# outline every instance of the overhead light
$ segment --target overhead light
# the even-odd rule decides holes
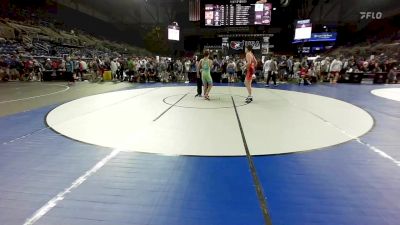
[[[274,10],[278,9],[274,7],[273,10]]]
[[[326,27],[328,26],[323,26],[324,29],[328,28]]]

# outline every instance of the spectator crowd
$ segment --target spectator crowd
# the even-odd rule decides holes
[[[387,74],[388,83],[397,83],[399,74],[400,62],[400,43],[390,43],[387,47],[391,49],[384,49],[372,52],[363,53],[359,52],[347,53],[341,53],[335,52],[313,57],[306,57],[294,59],[292,56],[287,58],[286,56],[268,56],[263,65],[264,75],[268,87],[271,77],[276,86],[277,81],[286,81],[292,79],[294,79],[300,83],[309,84],[319,82],[324,82],[337,83],[346,74],[352,73],[365,74],[371,74],[378,73]]]
[[[48,77],[58,77],[66,79],[60,75],[66,72],[71,73],[74,79],[69,81],[82,80],[98,81],[105,79],[117,81],[142,82],[188,82],[197,76],[197,57],[173,59],[169,58],[128,56],[120,55],[113,57],[102,55],[91,58],[76,56],[53,57],[31,56],[16,54],[2,54],[0,58],[0,79],[4,81],[14,80],[29,81],[37,81],[48,80]],[[372,55],[365,57],[354,55],[345,55],[310,57],[298,58],[274,55],[266,56],[263,62],[259,62],[256,71],[257,81],[265,81],[268,87],[271,78],[276,86],[279,82],[297,81],[306,84],[328,81],[335,84],[344,73],[387,73],[389,82],[396,83],[399,65],[398,58],[381,53],[377,55]],[[236,82],[243,81],[246,70],[246,64],[243,58],[235,57],[226,57],[222,59],[215,57],[210,71],[215,82]],[[106,79],[103,75],[105,71],[110,71],[110,77]]]

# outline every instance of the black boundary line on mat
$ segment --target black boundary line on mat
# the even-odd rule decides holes
[[[155,122],[159,119],[173,107],[178,103],[190,93],[186,93],[186,94],[182,96],[179,100],[169,107],[163,112],[152,121]]]
[[[266,198],[264,194],[262,186],[257,174],[253,159],[250,153],[247,143],[242,125],[240,119],[235,102],[232,96],[231,97],[232,101],[237,119],[242,138],[244,146],[246,153],[246,155],[251,173],[256,190],[257,195],[263,215],[265,225],[272,225],[272,221],[269,213]]]

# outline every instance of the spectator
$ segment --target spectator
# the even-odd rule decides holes
[[[397,77],[398,72],[397,67],[393,66],[392,67],[389,71],[388,75],[389,83],[396,83],[398,82]]]
[[[308,65],[303,66],[305,67],[301,67],[300,72],[300,76],[299,83],[298,82],[299,86],[302,82],[305,85],[310,85],[311,83],[309,79],[310,79],[310,77]]]
[[[300,64],[301,65],[299,60],[297,58],[295,62],[294,61],[293,70],[294,76],[299,77],[299,72],[301,68]]]
[[[136,68],[136,63],[135,63],[133,58],[130,58],[127,63],[128,69],[128,74],[130,83],[131,82],[133,82],[135,76],[136,76],[135,72]]]
[[[52,61],[48,58],[45,63],[44,67],[46,68],[44,69],[50,71],[53,70],[53,66],[51,65],[53,65]]]
[[[185,83],[189,83],[189,74],[191,65],[191,61],[188,59],[187,58],[184,64],[185,72]]]
[[[235,63],[236,65],[236,77],[238,80],[242,80],[242,70],[243,64],[242,66],[242,61],[238,58]]]
[[[24,80],[33,80],[34,64],[33,57],[31,57],[25,61],[24,66],[24,72],[22,78]]]
[[[69,57],[66,58],[65,67],[65,75],[68,81],[68,85],[74,84],[75,83],[74,74],[74,68],[75,70],[74,61]]]
[[[156,73],[155,66],[153,61],[149,61],[147,69],[147,73],[146,78],[147,76],[147,82],[154,81],[158,81],[157,76],[156,78]]]
[[[278,66],[276,60],[272,57],[269,61],[269,63],[265,62],[267,63],[266,67],[267,71],[267,76],[266,87],[269,87],[269,82],[272,77],[272,79],[275,87],[276,85],[277,87],[277,82]]]
[[[87,73],[88,67],[86,61],[85,61],[82,59],[79,60],[79,65],[78,70],[79,80],[81,80],[81,82],[84,78],[84,74]]]
[[[267,57],[263,65],[263,72],[266,83],[266,85],[264,86],[268,87],[268,81],[267,83],[268,78],[270,75],[271,71],[270,67],[271,63],[271,57]]]
[[[124,81],[124,72],[127,67],[127,64],[125,59],[121,58],[118,62],[118,67],[117,76],[117,80],[118,78],[121,82]]]
[[[341,72],[343,64],[338,56],[332,62],[329,69],[330,71],[330,83],[336,84],[338,79],[340,75],[340,70]]]
[[[286,56],[282,56],[279,63],[279,72],[278,76],[280,81],[288,80],[287,79],[287,71],[288,71],[287,67],[287,63]]]
[[[330,66],[330,59],[327,57],[321,61],[321,78],[320,76],[321,82],[324,82],[328,77]]]
[[[146,68],[143,60],[142,62],[141,60],[138,71],[138,76],[136,82],[146,82]]]
[[[293,65],[294,67],[293,60],[293,56],[290,56],[288,60],[287,61],[288,76],[291,78],[293,77]]]
[[[99,60],[98,58],[94,58],[94,59],[90,61],[89,66],[90,69],[93,75],[92,74],[92,79],[94,80],[99,78],[101,77],[100,75],[100,71]]]
[[[235,73],[236,69],[236,65],[234,61],[233,60],[229,60],[227,66],[227,72],[229,75],[229,82],[236,82],[237,78],[236,74]]]
[[[117,80],[117,69],[118,71],[117,59],[113,59],[110,64],[110,67],[113,80]]]

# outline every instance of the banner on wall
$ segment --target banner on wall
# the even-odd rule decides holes
[[[246,46],[250,45],[252,46],[254,51],[260,51],[261,49],[261,42],[258,40],[233,40],[231,41],[230,42],[230,51],[239,52],[239,51],[244,52],[246,47]]]
[[[229,53],[229,47],[230,49],[229,44],[229,38],[227,37],[223,37],[222,40],[222,51],[224,55],[225,53],[225,55]]]
[[[260,50],[261,48],[261,46],[260,41],[256,40],[257,41],[245,41],[245,46],[251,45],[253,48],[253,50]]]
[[[243,51],[244,49],[244,41],[231,41],[230,44],[230,49],[232,50],[239,51]]]

